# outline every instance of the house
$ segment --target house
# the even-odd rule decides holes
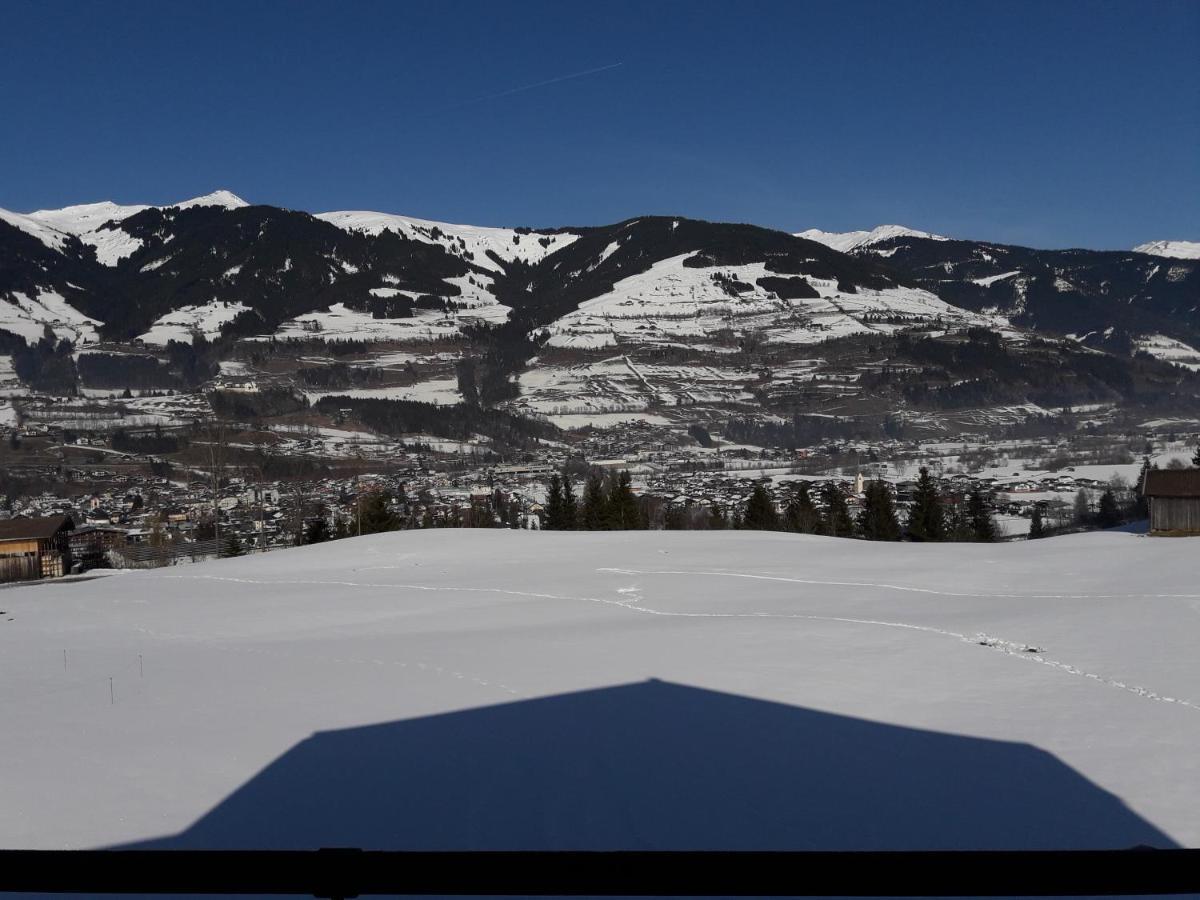
[[[69,534],[74,528],[74,522],[68,514],[46,517],[19,517],[0,522],[0,583],[61,576],[69,570]]]
[[[107,551],[125,546],[127,542],[125,530],[109,526],[85,525],[70,532],[68,539],[72,568],[82,571],[107,565]]]
[[[1186,469],[1150,469],[1145,472],[1141,492],[1147,501],[1151,534],[1162,535],[1200,535],[1200,468]]]

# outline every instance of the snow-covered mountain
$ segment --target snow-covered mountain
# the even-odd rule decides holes
[[[52,210],[40,210],[27,214],[13,213],[0,208],[0,219],[37,238],[52,249],[63,253],[69,235],[94,248],[96,260],[103,265],[112,266],[138,249],[142,242],[121,229],[120,224],[130,217],[151,209],[188,209],[207,206],[234,209],[249,205],[245,201],[228,191],[221,190],[167,206],[121,205],[108,201],[78,205]]]
[[[910,237],[941,241],[950,239],[938,235],[898,225],[880,225],[869,231],[829,232],[814,228],[796,233],[797,237],[815,241],[842,252],[848,252],[898,238]]]
[[[548,255],[572,242],[578,235],[568,232],[547,233],[529,230],[450,224],[385,213],[362,211],[340,211],[316,214],[316,218],[329,222],[347,231],[371,235],[389,231],[410,239],[443,246],[452,253],[463,256],[477,265],[501,272],[503,264],[517,260],[534,265]]]
[[[1147,243],[1134,247],[1134,251],[1164,257],[1187,259],[1200,259],[1200,242],[1160,240]]]
[[[859,257],[878,259],[913,282],[955,306],[984,313],[1002,315],[1021,327],[1050,334],[1071,336],[1099,348],[1130,354],[1142,340],[1165,336],[1191,347],[1200,346],[1200,262],[1183,257],[1187,242],[1166,242],[1179,258],[1168,260],[1151,256],[1145,244],[1134,251],[1044,250],[990,242],[952,239],[895,226],[883,226],[872,231],[835,234],[801,232]]]
[[[105,342],[163,348],[194,342],[202,355],[228,355],[237,339],[431,346],[485,361],[475,376],[486,402],[508,401],[527,411],[550,415],[692,408],[779,415],[839,404],[853,391],[880,394],[878,371],[934,372],[925,388],[893,378],[887,403],[983,402],[972,366],[924,358],[910,339],[956,341],[973,329],[1021,351],[1019,362],[986,383],[989,403],[1088,403],[1123,396],[1174,371],[1100,379],[1077,359],[1038,359],[1033,378],[1026,349],[1034,337],[1068,338],[1131,360],[1136,351],[1190,366],[1200,346],[1200,261],[1156,257],[1137,252],[1050,251],[951,239],[898,225],[840,234],[812,230],[793,235],[754,226],[651,215],[609,225],[542,230],[454,225],[381,212],[345,211],[318,214],[249,204],[225,190],[169,206],[92,204],[24,214],[0,212],[0,354],[46,347],[45,336],[76,346]],[[458,397],[452,370],[434,373],[438,397]]]
[[[1178,542],[1105,532],[999,545],[877,543],[763,532],[530,532],[462,529],[398,532],[183,567],[5,590],[0,635],[1,760],[0,846],[62,849],[138,844],[161,848],[294,849],[330,846],[397,849],[1086,849],[1199,845],[1200,688],[1195,555]]]

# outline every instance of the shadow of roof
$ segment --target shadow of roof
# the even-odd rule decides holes
[[[654,680],[420,718],[314,734],[286,752],[185,831],[136,846],[157,849],[306,849],[327,846],[424,850],[620,849],[747,850],[1094,849],[1176,845],[1170,838],[1054,756],[1029,745],[901,727]]]

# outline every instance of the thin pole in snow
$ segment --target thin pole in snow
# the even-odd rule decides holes
[[[113,679],[111,675],[109,679],[110,683],[110,704],[115,706],[115,695],[113,687]]]
[[[67,651],[64,647],[63,651],[63,655],[64,671],[68,670],[67,669]]]
[[[144,678],[143,661],[142,654],[138,654],[139,662],[139,676]]]

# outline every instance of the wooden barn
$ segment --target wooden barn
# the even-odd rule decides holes
[[[1146,470],[1142,490],[1148,506],[1151,535],[1200,535],[1200,468],[1184,469]]]
[[[69,570],[69,535],[75,526],[71,516],[58,516],[33,518],[21,517],[0,521],[0,583],[61,576]]]

